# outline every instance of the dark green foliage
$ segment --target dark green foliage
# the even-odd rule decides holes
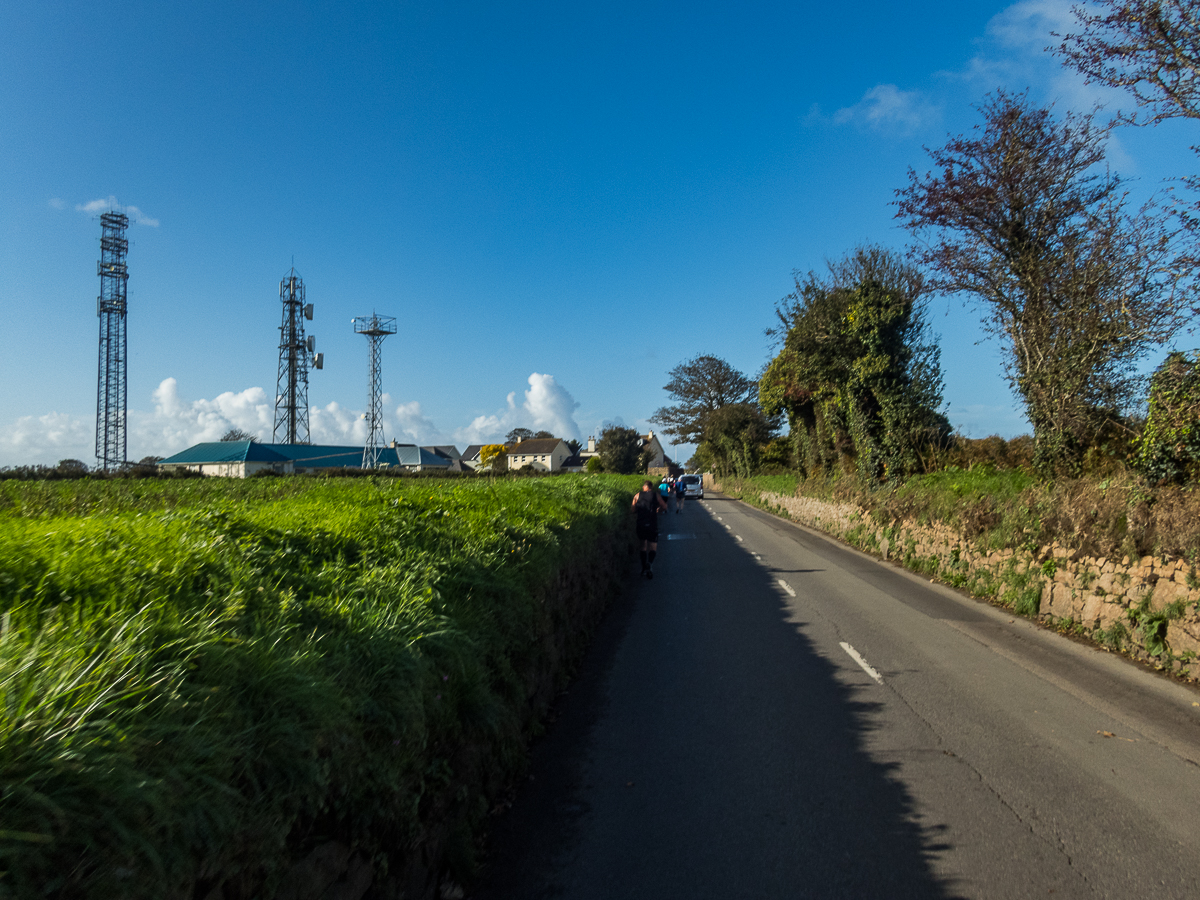
[[[597,448],[604,471],[619,474],[631,474],[637,472],[641,450],[641,436],[633,429],[611,424],[602,430]]]
[[[876,483],[923,469],[922,455],[946,440],[951,430],[941,412],[940,353],[928,329],[921,304],[924,289],[919,275],[888,250],[863,248],[832,268],[829,279],[821,279],[811,272],[779,308],[784,346],[760,378],[759,401],[766,414],[787,413],[801,471],[806,474],[829,473],[853,465],[864,482]]]
[[[1148,416],[1137,446],[1134,464],[1153,482],[1195,482],[1200,475],[1200,350],[1189,353],[1172,352],[1155,372],[1151,381]]]
[[[445,829],[467,835],[521,757],[525,733],[598,605],[593,596],[603,579],[578,577],[625,519],[631,479],[566,477],[553,479],[426,481],[388,478],[153,481],[4,482],[0,497],[0,896],[156,898],[191,895],[194,884],[231,884],[239,896],[270,896],[283,865],[319,843],[336,837],[371,859],[379,871],[395,870]],[[470,867],[470,841],[461,841],[460,868]]]
[[[699,453],[708,459],[708,467],[719,475],[733,475],[740,478],[747,478],[758,470],[761,447],[771,440],[774,428],[755,403],[731,403],[717,409],[707,417],[703,439]]]
[[[650,420],[662,426],[664,432],[684,443],[699,443],[707,438],[709,416],[726,405],[753,401],[756,384],[721,358],[709,355],[700,355],[673,368],[670,373],[671,378],[664,388],[675,402],[672,406],[660,408]]]

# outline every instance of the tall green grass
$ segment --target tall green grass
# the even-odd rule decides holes
[[[635,479],[566,477],[553,480],[432,482],[279,479],[95,482],[4,482],[0,491],[0,896],[166,897],[228,882],[270,890],[288,859],[320,840],[338,837],[387,872],[431,840],[441,841],[458,867],[470,868],[470,830],[485,810],[486,798],[519,764],[539,678],[552,671],[561,637],[577,626],[547,598],[572,561],[587,561],[623,522]]]

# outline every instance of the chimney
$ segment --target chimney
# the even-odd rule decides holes
[[[587,452],[592,453],[596,453],[596,444],[594,436],[589,436],[587,442]]]

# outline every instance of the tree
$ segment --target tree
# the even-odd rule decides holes
[[[682,443],[697,443],[702,440],[706,418],[722,406],[734,403],[753,402],[757,384],[717,356],[700,355],[673,368],[670,373],[670,379],[664,388],[676,403],[656,411],[649,421],[661,426],[664,432],[675,437]]]
[[[570,439],[565,442],[567,445],[572,455],[578,454],[582,447],[581,442],[575,439]]]
[[[1066,35],[1058,50],[1068,64],[1081,72],[1089,83],[1098,83],[1130,92],[1143,113],[1123,114],[1120,119],[1131,124],[1150,124],[1177,117],[1200,118],[1200,17],[1194,0],[1093,0],[1092,6],[1075,5],[1073,11],[1083,31]]]
[[[503,444],[490,444],[480,447],[480,468],[485,469],[494,474],[507,471],[507,447]]]
[[[897,216],[924,244],[914,255],[929,268],[931,288],[973,296],[982,307],[985,328],[1004,339],[1008,379],[1022,399],[1034,429],[1035,463],[1043,472],[1077,472],[1084,452],[1099,430],[1132,404],[1136,391],[1135,363],[1152,347],[1170,338],[1187,321],[1181,270],[1171,259],[1171,234],[1151,207],[1128,215],[1119,177],[1099,169],[1111,126],[1095,125],[1094,114],[1069,114],[1057,121],[1049,108],[1031,106],[1026,96],[1000,92],[987,98],[980,108],[984,122],[972,135],[953,138],[930,155],[939,172],[920,176],[910,168],[908,186],[897,191]]]
[[[603,464],[598,456],[588,457],[586,468],[586,472],[589,474],[597,474],[603,472],[604,468]]]
[[[59,473],[71,475],[83,475],[88,473],[89,467],[82,461],[74,458],[60,460],[56,467]]]
[[[540,430],[532,435],[532,439],[554,439],[555,435],[551,432],[544,430]]]
[[[631,474],[637,471],[642,437],[633,429],[611,424],[602,430],[597,446],[599,457],[605,471],[620,474]]]
[[[528,428],[518,427],[511,430],[506,436],[506,443],[511,444],[517,443],[534,437],[534,432]]]
[[[839,463],[855,463],[862,479],[871,484],[895,474],[907,474],[919,470],[922,450],[949,435],[949,423],[942,414],[940,351],[924,316],[925,281],[917,268],[895,253],[878,247],[860,247],[841,261],[830,264],[826,278],[810,272],[776,308],[781,326],[770,333],[783,336],[783,347],[760,377],[759,402],[766,413],[787,412],[798,467],[807,475],[829,470]]]
[[[220,441],[225,442],[259,441],[259,437],[256,435],[236,427],[230,429],[221,436]]]

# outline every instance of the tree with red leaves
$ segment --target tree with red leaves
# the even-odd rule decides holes
[[[1027,96],[998,92],[979,106],[984,122],[970,135],[951,138],[944,147],[928,151],[937,171],[920,175],[910,168],[908,186],[897,191],[897,216],[923,244],[913,252],[928,272],[932,289],[970,295],[982,306],[984,327],[1004,341],[1008,379],[1022,399],[1034,430],[1035,462],[1043,472],[1074,474],[1100,429],[1130,407],[1137,395],[1136,364],[1148,350],[1170,339],[1187,321],[1186,279],[1172,252],[1172,234],[1153,206],[1128,214],[1121,179],[1103,168],[1106,140],[1112,126],[1097,124],[1094,113],[1055,117],[1051,109],[1033,106]]]

